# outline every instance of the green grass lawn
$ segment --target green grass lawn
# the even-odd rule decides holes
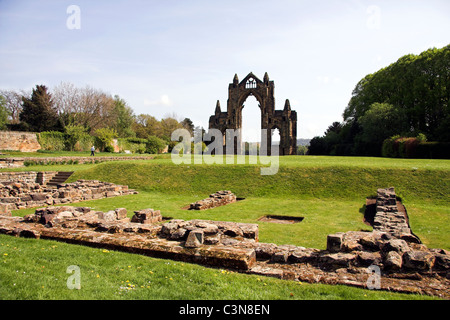
[[[40,150],[36,152],[22,152],[18,151],[0,150],[0,156],[5,158],[10,157],[16,157],[20,158],[25,157],[61,157],[65,156],[72,157],[89,157],[92,153],[89,151],[50,151]],[[147,154],[142,154],[144,155],[136,154],[118,153],[100,152],[96,152],[95,155],[97,157],[112,157],[135,156],[147,156],[151,157],[153,155]]]
[[[242,274],[221,269],[209,268],[191,264],[102,249],[98,249],[47,240],[26,239],[0,235],[0,299],[46,299],[147,299],[190,300],[203,299],[207,300],[222,299],[238,300],[315,299],[432,299],[429,297],[365,290],[351,287],[301,283],[251,275]],[[67,268],[73,265],[79,266],[81,290],[67,288],[67,280],[73,274],[67,273]]]
[[[104,211],[120,207],[126,207],[131,218],[134,210],[149,208],[161,210],[163,216],[182,219],[203,219],[258,223],[260,230],[260,241],[325,249],[327,235],[338,231],[371,230],[370,226],[364,225],[362,212],[366,197],[376,194],[376,189],[394,186],[407,208],[413,230],[427,246],[450,250],[449,196],[450,190],[450,160],[425,160],[372,158],[291,156],[281,157],[278,174],[271,176],[260,176],[260,165],[186,165],[174,165],[167,154],[153,160],[137,161],[121,161],[97,164],[62,166],[32,166],[21,170],[51,171],[55,170],[76,171],[69,181],[80,179],[94,179],[127,185],[139,191],[139,194],[78,203],[73,205],[87,206]],[[342,286],[310,285],[233,273],[223,273],[219,270],[125,253],[111,252],[42,240],[18,239],[1,236],[4,264],[0,271],[0,296],[16,299],[135,299],[386,299],[425,298],[414,296],[369,291]],[[192,202],[208,197],[211,192],[229,189],[245,200],[226,206],[204,211],[190,211],[181,209]],[[86,286],[79,290],[68,290],[60,279],[67,279],[66,267],[73,264],[80,266]],[[302,222],[290,225],[283,225],[257,221],[260,217],[268,214],[304,217]],[[32,213],[34,209],[14,211],[17,216]],[[48,274],[38,268],[41,260],[50,262],[43,265]],[[130,289],[118,289],[129,285],[135,285]],[[146,281],[151,281],[148,289]]]

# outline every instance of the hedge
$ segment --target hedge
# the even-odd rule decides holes
[[[437,159],[450,159],[450,143],[442,142],[428,142],[420,141],[418,138],[393,136],[393,137],[387,139],[383,142],[382,149],[382,157],[407,158]]]

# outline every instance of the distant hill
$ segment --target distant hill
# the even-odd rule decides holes
[[[297,146],[309,146],[310,142],[311,139],[297,139]],[[280,141],[272,141],[272,144],[275,145],[279,145]]]
[[[309,146],[310,142],[311,139],[297,139],[297,146]]]

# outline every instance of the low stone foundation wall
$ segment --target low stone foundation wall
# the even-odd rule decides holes
[[[78,208],[63,206],[40,209],[36,210],[35,214],[29,215],[23,218],[0,216],[0,233],[9,235],[33,238],[51,239],[61,241],[128,252],[143,254],[155,257],[164,258],[239,270],[247,270],[255,264],[256,258],[254,249],[242,247],[222,245],[212,245],[190,246],[184,241],[169,240],[163,228],[167,225],[130,222],[128,218],[122,219],[118,213],[124,210],[117,209],[108,214],[103,212],[93,211],[89,208],[83,207]],[[188,233],[194,235],[202,228],[206,232],[207,222],[197,221],[192,226],[196,227]],[[145,211],[156,212],[151,209],[147,209],[136,212],[134,217],[141,215]],[[104,220],[105,216],[109,215],[110,219]],[[229,238],[233,236],[229,234],[223,236]],[[210,228],[212,223],[207,223]]]
[[[190,210],[204,210],[236,202],[236,196],[231,191],[223,190],[210,195],[209,198],[204,199],[190,204],[189,209]]]
[[[154,156],[101,156],[79,157],[73,157],[64,156],[60,157],[34,157],[0,158],[0,168],[9,168],[24,167],[26,162],[29,164],[37,164],[41,165],[56,164],[73,164],[98,163],[102,162],[111,161],[136,160],[149,160],[154,158]]]
[[[38,172],[31,171],[27,172],[0,172],[0,184],[4,185],[14,183],[34,183],[45,184],[53,178],[58,172],[54,171],[50,171]]]
[[[0,203],[6,205],[8,210],[14,210],[42,206],[68,203],[112,197],[137,193],[136,191],[128,188],[128,186],[118,185],[111,183],[94,180],[79,180],[72,183],[66,183],[55,186],[48,186],[38,183],[28,182],[18,183],[20,182],[0,183]]]
[[[397,198],[394,187],[385,189],[377,189],[376,212],[373,223],[374,230],[385,232],[390,234],[398,238],[417,243],[421,243],[420,239],[415,235],[413,233],[409,224],[409,218],[407,214],[406,209],[403,205]]]

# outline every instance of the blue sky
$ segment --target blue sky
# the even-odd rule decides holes
[[[287,98],[298,115],[298,138],[310,138],[322,134],[333,121],[341,121],[343,112],[358,81],[366,75],[392,63],[405,54],[417,54],[432,47],[440,48],[450,43],[450,0],[393,0],[389,1],[341,0],[304,1],[300,0],[177,1],[171,0],[129,1],[49,1],[0,1],[0,89],[30,89],[39,84],[45,84],[51,89],[62,81],[83,87],[89,85],[124,98],[136,114],[147,113],[159,118],[175,113],[179,118],[190,117],[195,124],[207,128],[209,116],[213,114],[218,99],[225,111],[229,84],[236,72],[241,80],[251,71],[262,79],[266,71],[275,83],[276,109],[282,109]],[[244,107],[244,129],[259,127],[259,110],[255,99],[249,98]],[[66,22],[72,16],[66,10],[71,4],[80,7],[80,29],[68,29]]]

